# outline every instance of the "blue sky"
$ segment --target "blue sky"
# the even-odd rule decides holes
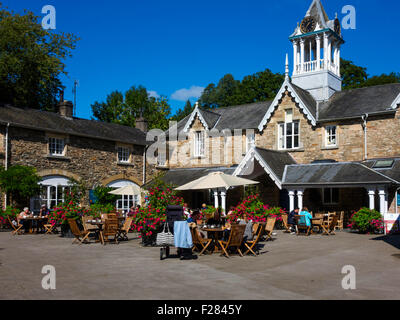
[[[0,0],[13,11],[21,12],[25,8],[43,16],[40,11],[44,5],[53,5],[57,11],[57,31],[72,32],[81,38],[72,58],[66,61],[69,76],[63,79],[66,86],[65,98],[72,100],[72,87],[74,79],[79,79],[77,116],[91,118],[91,104],[96,100],[103,101],[108,93],[114,90],[125,91],[134,85],[143,85],[149,90],[168,97],[173,110],[183,106],[185,102],[180,100],[191,94],[198,95],[202,88],[213,82],[217,82],[225,73],[232,73],[236,79],[269,68],[275,72],[284,72],[285,53],[289,53],[292,62],[292,47],[288,38],[305,14],[312,0],[228,0],[178,1],[140,0],[79,0]],[[400,2],[392,0],[321,0],[331,20],[337,11],[340,19],[344,16],[341,12],[344,5],[354,5],[357,13],[357,30],[344,30],[343,35],[346,43],[342,48],[342,56],[368,68],[368,72],[373,75],[395,71],[400,73],[400,46],[398,31],[398,14],[400,10]]]

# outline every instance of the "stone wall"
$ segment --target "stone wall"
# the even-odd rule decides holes
[[[285,121],[285,109],[293,109],[293,120],[300,120],[300,146],[299,150],[289,150],[290,153],[298,163],[306,164],[316,160],[331,159],[342,162],[349,161],[360,161],[364,160],[364,132],[361,119],[327,123],[313,127],[306,117],[296,105],[295,101],[287,92],[265,128],[256,138],[256,145],[262,148],[274,150],[278,149],[278,124]],[[394,138],[393,133],[400,133],[400,110],[395,117],[393,116],[378,117],[370,118],[367,125],[368,149],[368,158],[392,157],[400,155],[400,144],[399,139]],[[338,146],[333,148],[327,148],[325,145],[325,127],[330,125],[336,125],[338,130]]]
[[[65,157],[52,157],[48,155],[48,136],[45,132],[12,127],[9,131],[10,145],[10,154],[9,165],[22,165],[35,167],[40,175],[44,176],[48,175],[59,174],[69,177],[82,179],[85,183],[88,189],[92,189],[96,185],[114,181],[120,179],[127,179],[133,181],[139,185],[143,185],[143,157],[144,147],[140,146],[132,146],[132,163],[128,165],[117,163],[117,159],[116,142],[102,140],[75,136],[64,136],[67,142]],[[147,166],[146,180],[149,181],[157,172],[154,166]]]
[[[168,166],[171,168],[182,168],[205,167],[231,166],[234,164],[239,164],[242,160],[245,154],[245,146],[246,136],[244,131],[241,131],[241,135],[236,138],[233,137],[234,131],[231,138],[228,136],[226,140],[222,134],[223,133],[208,133],[209,135],[205,140],[205,153],[204,157],[193,157],[194,139],[195,131],[204,131],[205,129],[197,116],[189,130],[187,140],[175,142],[169,142],[169,146],[171,153],[169,157]],[[235,148],[235,144],[241,147]]]

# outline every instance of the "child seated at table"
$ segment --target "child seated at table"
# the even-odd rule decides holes
[[[307,226],[307,227],[311,227],[312,224],[311,221],[313,218],[313,217],[310,212],[309,212],[307,207],[304,207],[300,213],[300,216],[304,216],[304,220],[300,219],[300,223],[304,222]]]

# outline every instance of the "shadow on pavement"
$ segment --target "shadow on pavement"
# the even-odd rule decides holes
[[[400,236],[398,235],[385,235],[387,236],[382,236],[375,238],[370,239],[370,240],[379,241],[383,241],[388,244],[391,245],[400,250]]]

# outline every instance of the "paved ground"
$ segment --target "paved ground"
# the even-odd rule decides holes
[[[56,236],[32,235],[14,237],[8,232],[0,232],[0,299],[182,299],[209,299],[213,300],[226,299],[400,299],[400,236],[384,237],[353,234],[342,232],[333,237],[313,236],[308,238],[289,235],[279,232],[275,241],[266,243],[259,257],[234,257],[227,259],[218,255],[204,256],[194,261],[182,261],[175,259],[159,261],[159,248],[142,248],[138,239],[116,245],[111,244],[104,247],[98,244],[82,245],[71,245],[71,240]],[[44,265],[56,266],[57,280],[55,291],[44,291],[41,286],[42,275],[41,270]],[[342,289],[341,283],[344,276],[341,272],[344,265],[353,265],[357,272],[357,290],[347,291]]]

